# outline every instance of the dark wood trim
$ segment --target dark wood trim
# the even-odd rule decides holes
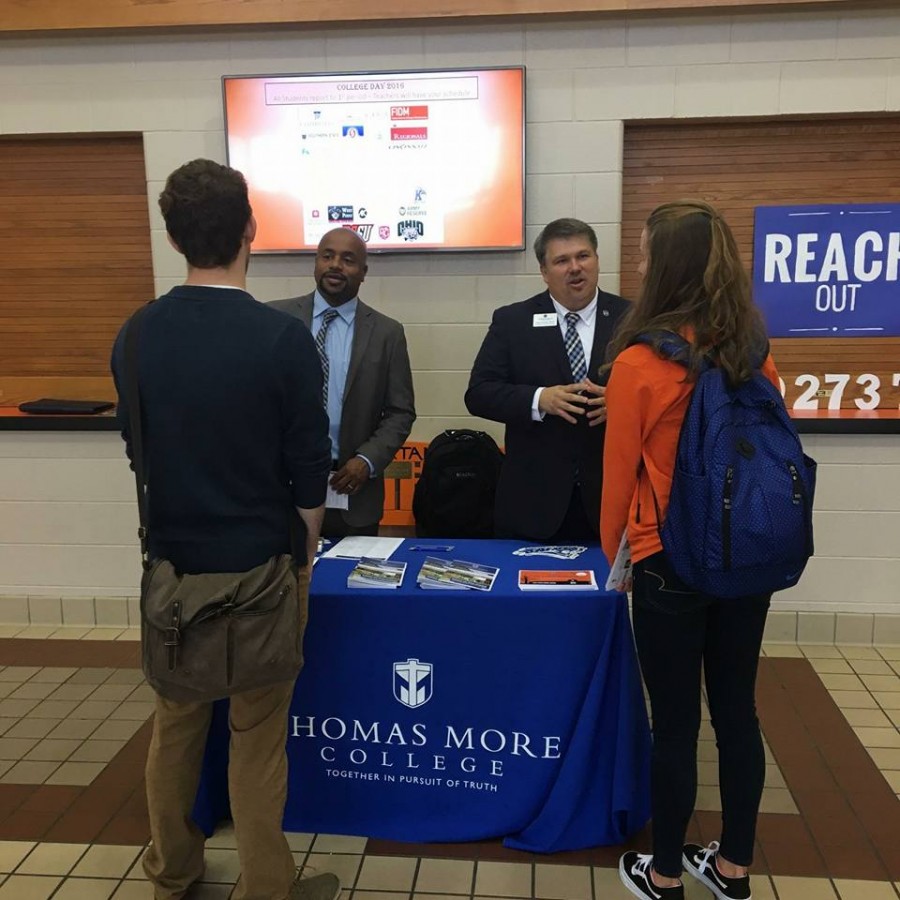
[[[54,416],[32,415],[10,416],[0,415],[0,431],[41,431],[54,432],[67,431],[71,432],[80,431],[118,431],[118,426],[114,414],[108,413],[78,416]]]
[[[374,5],[364,0],[259,0],[251,4],[243,0],[171,0],[165,3],[148,3],[143,0],[89,0],[76,4],[58,0],[31,0],[21,4],[5,4],[3,25],[0,33],[54,33],[119,30],[147,30],[197,28],[227,28],[297,24],[355,24],[402,21],[512,19],[598,14],[691,13],[766,11],[775,12],[859,7],[857,0],[679,0],[526,0],[425,0],[411,5],[402,0],[390,0]]]
[[[114,413],[78,416],[6,415],[0,409],[0,431],[33,431],[56,432],[100,431],[115,432],[119,430]],[[839,415],[825,416],[817,418],[807,418],[793,417],[798,432],[802,434],[900,434],[900,414],[894,417],[854,416],[852,412],[845,411]]]

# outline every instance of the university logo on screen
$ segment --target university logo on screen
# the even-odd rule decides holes
[[[479,727],[462,722],[434,724],[350,718],[292,715],[290,733],[291,739],[315,741],[325,777],[442,789],[459,789],[498,793],[507,774],[507,765],[511,758],[530,765],[551,765],[562,757],[562,741],[559,735],[536,735],[523,731]],[[412,657],[393,663],[391,675],[393,700],[406,709],[417,710],[434,701],[435,668],[432,663]]]
[[[343,223],[342,227],[355,232],[364,242],[368,242],[370,240],[374,226],[370,224]]]

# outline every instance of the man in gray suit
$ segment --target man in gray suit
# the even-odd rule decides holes
[[[403,325],[369,307],[357,297],[367,271],[365,243],[350,229],[336,228],[325,234],[318,245],[314,273],[317,289],[309,295],[271,302],[272,306],[300,318],[312,331],[322,364],[324,379],[323,399],[329,418],[333,470],[329,484],[346,509],[327,508],[322,529],[323,536],[376,535],[384,504],[384,470],[408,436],[415,418],[413,384]]]

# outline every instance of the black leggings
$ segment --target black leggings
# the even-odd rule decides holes
[[[732,863],[748,867],[752,860],[757,815],[765,777],[765,757],[755,706],[755,684],[760,647],[771,594],[730,600],[694,593],[677,578],[662,551],[635,564],[633,587],[633,624],[640,664],[650,699],[653,728],[651,792],[654,869],[662,876],[679,877],[682,870],[682,847],[697,793],[697,740],[700,723],[700,682],[702,665],[719,758],[719,778],[722,808],[721,854]]]

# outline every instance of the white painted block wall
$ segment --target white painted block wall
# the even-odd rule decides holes
[[[26,621],[29,597],[36,624],[86,624],[89,601],[95,601],[98,625],[128,624],[124,602],[115,603],[108,598],[137,597],[140,571],[136,533],[137,519],[132,478],[118,433],[56,433],[0,431],[0,621]],[[900,530],[900,442],[893,436],[818,436],[806,436],[805,447],[819,462],[815,523],[817,554],[797,588],[777,595],[772,610],[863,614],[873,614],[900,616],[900,567],[896,536]],[[36,607],[33,598],[48,598]]]

